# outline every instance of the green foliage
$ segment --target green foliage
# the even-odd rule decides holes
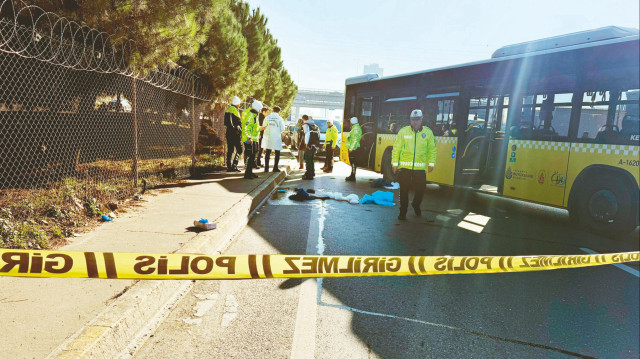
[[[82,24],[97,28],[113,35],[113,45],[129,44],[133,49],[127,57],[131,66],[143,72],[165,67],[169,63],[179,64],[196,73],[211,90],[215,102],[225,102],[234,95],[244,98],[255,98],[271,106],[279,105],[286,114],[297,92],[297,88],[284,67],[277,41],[267,29],[268,20],[259,8],[253,9],[244,0],[137,0],[31,0],[25,2],[65,16]]]
[[[21,240],[26,243],[27,248],[41,249],[45,249],[49,247],[49,243],[48,238],[44,230],[36,225],[28,223],[22,223],[18,228],[18,235]]]
[[[14,218],[10,210],[5,208],[0,211],[0,248],[24,248],[45,249],[49,247],[49,242],[45,231],[36,225],[27,222],[17,223],[13,222]]]
[[[54,226],[51,228],[51,232],[54,238],[64,238],[64,234],[62,229],[58,226]]]
[[[195,56],[182,56],[180,64],[201,75],[202,80],[211,85],[214,99],[218,97],[226,90],[235,86],[246,77],[248,58],[247,41],[243,35],[241,27],[228,7],[224,6],[218,10],[206,35],[206,39],[201,43]]]
[[[17,230],[11,220],[7,218],[0,217],[0,247],[5,248],[24,248],[24,242],[20,238]]]
[[[62,210],[61,210],[60,206],[54,204],[50,206],[46,213],[48,217],[55,218],[59,218],[63,216]]]
[[[84,205],[86,213],[87,216],[92,217],[96,217],[100,215],[102,215],[101,211],[99,210],[97,204],[94,199],[90,201],[85,203]]]

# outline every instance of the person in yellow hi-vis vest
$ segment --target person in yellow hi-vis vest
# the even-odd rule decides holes
[[[260,101],[253,101],[251,110],[247,111],[248,110],[243,111],[242,116],[242,137],[241,139],[244,145],[246,158],[244,179],[253,179],[259,177],[253,173],[253,168],[255,168],[255,154],[257,153],[259,136],[260,132],[260,127],[257,120],[258,113],[263,107]]]
[[[351,129],[348,135],[346,143],[347,149],[348,147],[349,160],[352,169],[350,176],[346,178],[346,181],[356,181],[356,173],[357,161],[360,156],[362,149],[360,146],[360,142],[363,134],[361,126],[358,123],[357,117],[353,117],[350,119],[351,125]]]
[[[426,183],[426,175],[425,170],[432,172],[435,166],[437,151],[434,135],[428,127],[422,125],[423,116],[421,110],[417,109],[411,112],[410,119],[411,126],[403,127],[398,133],[393,148],[391,161],[393,170],[397,175],[397,179],[400,185],[400,213],[398,217],[399,220],[406,220],[406,216],[408,205],[408,197],[409,191],[412,187],[414,191],[414,198],[412,204],[414,211],[417,216],[421,216],[421,210],[420,206],[423,198],[424,190]]]
[[[338,134],[337,126],[336,128],[331,120],[327,120],[327,128],[325,138],[325,164],[322,170],[327,173],[331,173],[333,169],[333,162],[334,150],[337,146]]]

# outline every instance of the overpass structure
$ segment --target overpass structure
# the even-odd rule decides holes
[[[294,122],[303,115],[301,108],[310,109],[319,109],[327,111],[334,110],[342,110],[344,107],[344,92],[328,90],[312,89],[300,89],[291,107],[291,118]]]

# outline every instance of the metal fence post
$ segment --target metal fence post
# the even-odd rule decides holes
[[[133,156],[132,173],[134,181],[134,188],[137,188],[139,178],[138,177],[138,134],[137,111],[137,91],[136,78],[132,76],[132,103],[133,125],[133,137],[134,143]]]
[[[192,118],[192,166],[195,170],[196,158],[196,143],[197,139],[195,113],[195,97],[194,99],[195,93],[195,79],[192,78],[192,92],[191,96],[192,102],[192,112],[191,110]]]

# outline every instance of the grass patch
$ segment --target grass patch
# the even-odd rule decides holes
[[[192,165],[192,156],[181,156],[174,158],[166,158],[143,160],[138,161],[139,182],[138,187],[134,187],[131,173],[132,161],[114,161],[102,160],[79,166],[77,177],[67,177],[44,188],[30,189],[0,189],[0,248],[46,249],[58,247],[66,243],[67,238],[92,226],[99,223],[101,214],[107,214],[114,208],[121,212],[125,212],[130,199],[142,189],[142,178],[147,182],[147,188],[177,182],[180,177],[189,175]],[[219,152],[198,155],[194,166],[201,171],[221,169],[225,161]]]

